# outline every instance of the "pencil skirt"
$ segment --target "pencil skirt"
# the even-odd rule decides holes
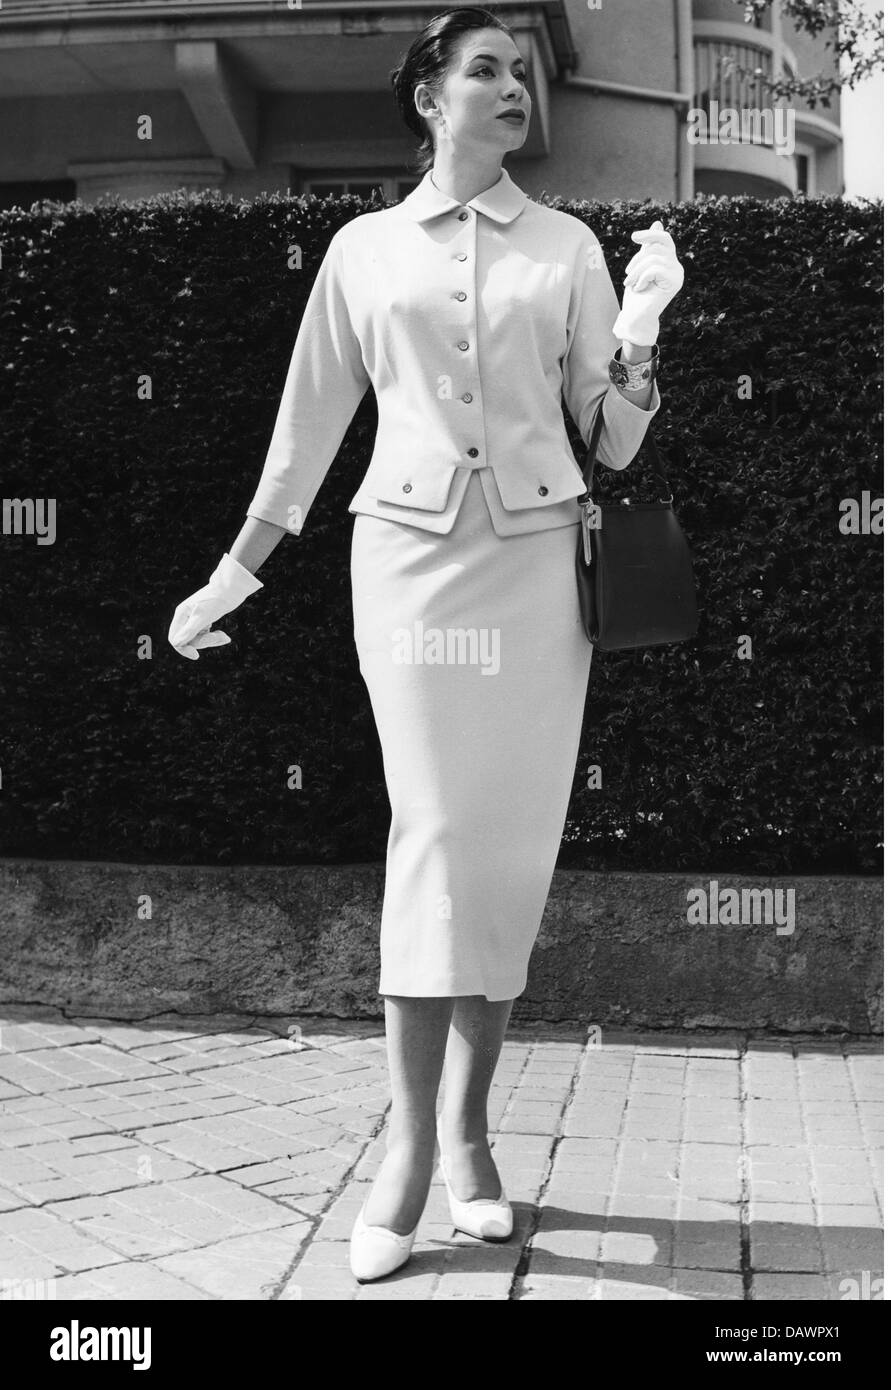
[[[514,999],[523,992],[561,841],[576,765],[593,649],[581,626],[575,575],[576,525],[500,538],[494,531],[479,476],[472,476],[451,532],[442,535],[378,516],[356,514],[352,535],[351,578],[355,643],[380,742],[391,813],[380,934],[380,995],[424,997],[476,995],[492,1001]]]

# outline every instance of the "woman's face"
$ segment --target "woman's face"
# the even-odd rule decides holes
[[[441,89],[435,93],[424,84],[419,84],[415,94],[416,106],[422,116],[432,116],[437,147],[444,141],[460,149],[501,153],[520,148],[526,140],[532,103],[526,83],[526,65],[513,39],[498,28],[473,30],[460,40]],[[519,112],[523,116],[508,116],[506,112]]]

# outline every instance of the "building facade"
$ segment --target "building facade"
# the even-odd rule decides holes
[[[0,207],[28,206],[38,198],[142,197],[177,188],[213,189],[242,198],[265,192],[368,192],[378,186],[386,198],[402,198],[418,181],[411,161],[415,142],[398,117],[388,75],[419,29],[446,4],[408,0],[83,0],[0,0]],[[684,200],[698,193],[766,196],[843,192],[839,98],[812,111],[798,98],[775,104],[763,89],[764,74],[829,72],[832,58],[823,41],[796,33],[775,3],[757,27],[743,23],[743,7],[732,0],[516,0],[489,8],[511,27],[529,70],[533,115],[525,147],[506,158],[510,174],[531,197],[544,193],[570,198]],[[759,112],[760,127],[735,140],[727,112]],[[789,140],[789,107],[794,109],[794,143]],[[786,107],[785,126],[770,117]],[[690,122],[702,111],[696,140]]]

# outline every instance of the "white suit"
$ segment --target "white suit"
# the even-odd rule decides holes
[[[529,200],[503,170],[499,182],[463,206],[436,188],[429,174],[399,206],[358,217],[335,234],[317,275],[298,334],[267,459],[249,514],[299,531],[368,384],[378,396],[379,426],[370,463],[354,498],[351,570],[355,642],[379,734],[392,815],[381,926],[381,994],[400,996],[483,995],[493,1001],[522,993],[557,857],[573,782],[592,654],[580,622],[574,565],[582,478],[565,433],[560,389],[586,441],[601,403],[605,413],[599,456],[612,467],[628,466],[661,402],[655,383],[649,411],[629,402],[607,379],[618,303],[596,238],[579,219]]]

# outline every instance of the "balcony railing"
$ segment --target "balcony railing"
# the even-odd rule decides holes
[[[694,104],[709,114],[709,128],[711,133],[711,103],[715,101],[719,113],[723,110],[740,111],[747,108],[762,111],[780,104],[766,85],[772,80],[771,54],[762,47],[743,43],[701,39],[694,41]],[[785,73],[792,75],[788,63],[784,62]]]

